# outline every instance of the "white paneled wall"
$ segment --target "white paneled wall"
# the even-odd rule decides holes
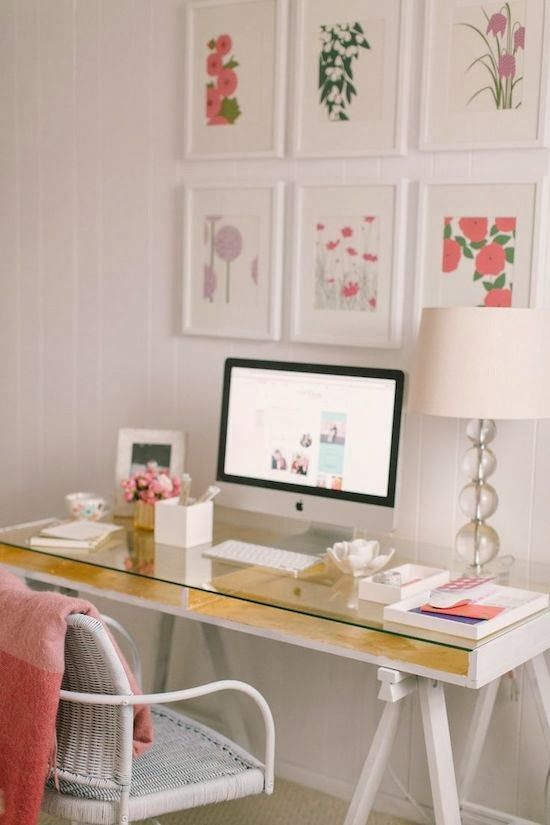
[[[291,160],[185,163],[182,158],[184,65],[183,1],[177,0],[0,0],[0,447],[3,481],[0,487],[0,523],[7,524],[60,511],[64,493],[81,487],[111,492],[117,432],[120,426],[183,429],[188,433],[187,468],[201,487],[213,480],[223,360],[229,355],[409,368],[415,328],[417,180],[426,179],[541,176],[548,171],[548,150],[426,154],[417,151],[420,61],[429,44],[422,44],[423,2],[414,0],[410,80],[409,148],[406,156],[323,161]],[[403,347],[392,351],[297,345],[288,342],[290,266],[285,267],[283,341],[263,343],[180,336],[182,188],[186,181],[370,181],[403,177],[410,180],[404,309]],[[371,707],[360,738],[352,721],[374,695],[368,668],[282,647],[271,657],[258,641],[224,636],[240,674],[262,683],[279,712],[279,753],[281,760],[347,787],[357,772],[373,712]],[[455,501],[463,480],[457,468],[465,443],[462,423],[412,417],[404,425],[399,512],[402,535],[448,545],[461,520]],[[493,522],[502,535],[503,551],[538,562],[550,559],[550,424],[502,423],[496,448],[500,465],[495,479],[501,502]],[[478,787],[480,801],[498,805],[500,792],[524,816],[540,815],[541,807],[541,744],[533,735],[534,721],[530,706],[514,705],[505,690],[499,698],[500,727],[489,746],[502,770]],[[428,797],[424,759],[411,758],[420,745],[415,713],[401,728],[395,764],[418,797]],[[461,737],[460,716],[470,698],[453,691],[453,717]],[[295,723],[285,722],[286,709],[296,696]],[[288,219],[284,244],[288,263],[292,225]],[[519,746],[502,752],[502,742],[514,741],[519,730]],[[297,743],[295,728],[303,718],[304,739]],[[307,691],[300,687],[305,670],[310,676]],[[180,640],[193,631],[179,627]],[[176,662],[174,680],[184,672]],[[262,662],[256,674],[249,663]],[[185,679],[192,665],[185,659]],[[389,781],[387,792],[399,794]]]

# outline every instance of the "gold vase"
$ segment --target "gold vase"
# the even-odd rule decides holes
[[[135,506],[134,517],[134,528],[152,531],[154,530],[155,507],[154,504],[142,501],[137,501]]]

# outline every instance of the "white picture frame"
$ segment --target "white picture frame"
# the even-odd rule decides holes
[[[420,133],[420,148],[428,150],[458,150],[468,148],[508,148],[545,146],[548,141],[548,60],[546,47],[550,34],[550,10],[545,0],[512,0],[503,4],[492,0],[427,0],[424,39],[424,55]]]
[[[405,137],[410,40],[410,3],[406,0],[340,0],[335,8],[334,0],[297,0],[294,9],[294,85],[292,151],[297,157],[347,157],[373,155],[402,154],[405,150]]]
[[[293,265],[291,338],[295,341],[330,345],[384,348],[396,348],[401,342],[405,202],[407,181],[359,184],[297,184],[294,189],[293,240]]]
[[[541,226],[547,211],[547,180],[543,178],[510,182],[478,180],[464,181],[433,181],[420,183],[419,192],[419,238],[417,264],[416,317],[419,322],[422,307],[457,306],[500,306],[527,307],[540,305],[544,299],[543,279],[539,276],[544,258],[544,242]]]
[[[181,477],[184,465],[184,436],[181,431],[173,430],[156,430],[121,428],[118,433],[115,475],[115,515],[130,515],[133,511],[133,504],[124,501],[121,481],[145,468],[149,461],[156,461],[159,469],[167,470],[171,476],[175,475]]]
[[[284,154],[286,44],[288,20],[288,0],[188,0],[185,7],[185,70],[184,99],[185,119],[184,154],[187,159],[219,159],[241,157],[280,157]]]
[[[182,329],[184,334],[264,340],[277,340],[280,336],[281,296],[281,244],[283,197],[283,184],[226,186],[208,183],[188,185],[184,190],[183,312]]]

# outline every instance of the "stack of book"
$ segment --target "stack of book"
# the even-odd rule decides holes
[[[39,533],[31,537],[28,542],[30,547],[52,550],[83,550],[88,551],[97,549],[105,544],[117,533],[122,529],[119,525],[108,523],[83,520],[71,520],[43,528]]]

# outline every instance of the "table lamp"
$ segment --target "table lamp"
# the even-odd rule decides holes
[[[488,445],[496,435],[495,419],[534,419],[550,417],[550,310],[474,307],[424,308],[409,387],[408,410],[429,415],[471,419],[465,431],[472,444],[463,457],[462,468],[471,480],[461,491],[459,501],[461,509],[470,520],[458,532],[455,541],[456,554],[477,572],[498,554],[500,544],[497,532],[484,521],[496,511],[498,500],[497,492],[487,481],[496,468],[496,458]]]

